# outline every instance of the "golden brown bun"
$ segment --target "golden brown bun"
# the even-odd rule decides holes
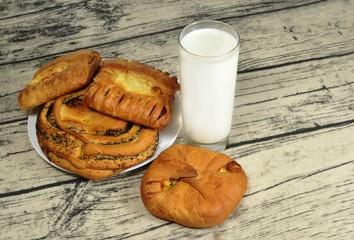
[[[89,85],[84,101],[90,107],[106,114],[139,124],[158,129],[162,129],[169,123],[172,114],[171,107],[171,103],[179,86],[175,77],[170,77],[169,74],[140,63],[127,61],[122,59],[113,59],[104,61],[100,70],[94,79],[94,82]]]
[[[57,58],[41,67],[35,74],[32,80],[27,84],[18,97],[18,104],[23,109],[30,109],[54,99],[62,95],[70,93],[88,84],[92,79],[101,62],[101,57],[98,52],[91,50],[79,50]]]
[[[175,144],[160,154],[156,160],[151,164],[144,174],[141,185],[141,195],[144,205],[151,214],[157,217],[178,223],[185,226],[197,228],[204,228],[214,226],[220,224],[229,216],[239,203],[245,193],[247,186],[247,178],[241,166],[232,159],[224,154],[215,152],[192,146]]]
[[[158,134],[157,130],[145,127],[105,115],[89,108],[82,101],[84,91],[80,91],[74,93],[62,96],[45,104],[44,108],[39,114],[36,125],[38,142],[42,150],[51,161],[63,168],[89,179],[102,179],[113,175],[144,161],[154,153],[156,149],[158,141]]]

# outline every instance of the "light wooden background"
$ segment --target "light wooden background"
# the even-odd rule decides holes
[[[213,0],[197,1],[97,1],[40,1],[14,1],[2,0],[0,6],[0,239],[211,239],[354,239],[354,0],[321,1],[317,0],[275,1],[250,0],[234,1]],[[233,157],[244,167],[249,179],[249,187],[240,205],[222,225],[207,229],[191,229],[155,218],[146,211],[140,199],[139,186],[145,168],[104,181],[87,181],[55,169],[41,159],[30,144],[27,133],[27,112],[20,110],[16,102],[18,94],[40,66],[53,58],[77,49],[88,48],[99,51],[105,59],[116,56],[149,64],[178,76],[177,36],[185,25],[200,19],[216,19],[228,23],[237,29],[241,36],[241,47],[233,124],[229,148],[224,152]]]

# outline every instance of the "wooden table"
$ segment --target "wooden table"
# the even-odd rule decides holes
[[[204,239],[354,239],[354,0],[325,1],[313,0],[281,1],[230,1],[224,0],[188,1],[54,1],[1,1],[0,6],[0,85],[0,239],[7,239]],[[30,143],[27,131],[28,113],[19,109],[17,102],[18,94],[40,66],[59,55],[83,48],[98,50],[104,58],[119,57],[146,63],[178,76],[177,36],[185,25],[200,19],[216,19],[228,23],[237,29],[241,36],[241,47],[233,123],[229,147],[223,152],[239,161],[249,177],[249,188],[239,206],[223,224],[209,229],[191,229],[156,218],[149,214],[141,202],[139,186],[146,167],[102,181],[89,181],[58,170],[42,160]]]

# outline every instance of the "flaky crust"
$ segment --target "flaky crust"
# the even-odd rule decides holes
[[[98,52],[91,50],[79,50],[74,52],[73,52],[57,58],[41,67],[35,74],[33,78],[25,87],[18,96],[18,104],[24,110],[33,108],[63,95],[70,93],[87,85],[92,79],[101,62],[101,57]]]
[[[224,154],[187,145],[175,144],[160,154],[156,160],[151,164],[144,174],[141,185],[141,194],[142,200],[147,210],[153,215],[157,217],[178,223],[185,226],[197,228],[204,228],[214,226],[220,224],[229,216],[239,203],[245,193],[247,186],[247,178],[241,166],[232,159]]]
[[[75,173],[88,179],[102,179],[113,175],[144,161],[154,153],[156,149],[158,141],[158,134],[157,130],[145,127],[108,116],[88,108],[82,101],[84,91],[80,91],[74,93],[62,96],[55,100],[46,103],[43,109],[38,116],[36,125],[38,142],[42,150],[51,161],[65,169]]]
[[[170,120],[172,115],[171,104],[176,92],[179,88],[176,77],[169,76],[169,74],[143,64],[116,58],[116,59],[105,60],[94,80],[88,87],[84,101],[90,107],[106,114],[139,124],[147,126],[152,128],[159,129],[166,127]]]

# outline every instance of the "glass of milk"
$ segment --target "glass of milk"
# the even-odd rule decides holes
[[[238,61],[240,38],[236,30],[229,25],[220,21],[208,20],[202,20],[191,24],[185,27],[179,35],[180,80],[181,88],[182,117],[183,125],[183,137],[185,143],[202,147],[216,151],[222,151],[227,147],[228,139],[231,128]]]

